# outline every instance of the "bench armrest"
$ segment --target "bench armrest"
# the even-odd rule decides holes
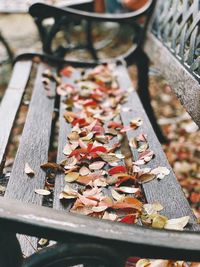
[[[41,3],[38,3],[34,4],[30,7],[29,12],[33,17],[38,17],[43,19],[51,17],[69,16],[73,18],[80,19],[94,20],[101,21],[120,22],[118,23],[130,22],[134,20],[140,16],[144,15],[154,6],[155,2],[155,0],[149,0],[142,8],[136,11],[129,12],[125,13],[115,14],[110,14],[104,13],[106,14],[95,13],[84,11],[69,7],[61,8],[56,7]]]

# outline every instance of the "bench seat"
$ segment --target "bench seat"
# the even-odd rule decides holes
[[[156,250],[162,244],[159,250],[158,257],[166,257],[170,254],[171,259],[180,256],[198,258],[197,253],[200,243],[199,236],[185,233],[180,241],[176,240],[176,235],[179,239],[180,233],[154,230],[133,225],[129,226],[117,223],[93,219],[85,216],[66,214],[69,209],[69,205],[63,205],[59,199],[60,193],[65,185],[64,174],[58,174],[55,181],[53,209],[63,211],[58,213],[49,208],[38,208],[30,205],[30,213],[27,204],[32,204],[39,206],[43,206],[43,196],[35,193],[35,189],[45,187],[46,173],[39,167],[48,161],[49,148],[54,129],[55,123],[53,115],[55,111],[59,113],[59,125],[57,159],[58,163],[66,158],[62,152],[65,145],[67,136],[71,130],[70,126],[64,119],[63,97],[56,96],[56,82],[50,82],[50,91],[56,97],[47,97],[42,80],[42,74],[47,68],[56,73],[60,70],[60,65],[35,57],[34,60],[20,60],[15,63],[11,79],[0,107],[0,160],[1,172],[4,165],[10,139],[13,135],[12,131],[25,90],[28,86],[32,86],[32,95],[21,138],[4,197],[0,201],[0,225],[16,230],[20,233],[44,237],[50,234],[48,238],[55,238],[55,240],[62,240],[69,236],[74,238],[77,232],[77,238],[86,235],[89,240],[106,240],[108,245],[112,240],[114,244],[126,244],[129,254],[132,245],[138,254],[145,256],[140,247],[150,246],[150,251],[156,258]],[[146,166],[152,168],[164,166],[170,170],[170,174],[162,180],[155,179],[141,185],[148,203],[159,202],[164,208],[161,214],[171,218],[176,218],[184,216],[190,216],[190,221],[185,230],[199,231],[200,227],[167,160],[165,155],[135,90],[129,90],[133,87],[125,65],[119,64],[115,66],[114,71],[121,89],[125,92],[129,91],[128,101],[122,106],[127,108],[128,112],[123,112],[122,108],[120,114],[123,125],[128,125],[131,119],[138,117],[142,118],[143,123],[138,129],[126,132],[128,141],[142,133],[147,134],[150,149],[154,150],[155,156]],[[37,247],[37,238],[34,237],[30,240],[23,236],[19,237],[24,256],[28,256],[35,252],[33,247]],[[69,78],[61,77],[62,81],[68,84],[74,84],[75,80],[81,75],[81,71],[78,67]],[[35,172],[34,176],[30,177],[25,173],[24,168],[27,162]],[[137,159],[137,151],[131,147],[133,159]],[[184,246],[189,249],[187,253],[183,247],[182,241],[186,242]],[[179,253],[173,252],[177,245]],[[191,243],[196,247],[191,251]],[[140,249],[133,246],[136,243]],[[19,200],[24,204],[18,204]]]

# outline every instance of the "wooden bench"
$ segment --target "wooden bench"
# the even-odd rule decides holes
[[[65,184],[63,172],[57,174],[55,182],[53,209],[42,206],[44,200],[42,195],[35,193],[35,189],[45,188],[46,174],[40,166],[48,161],[49,148],[54,133],[56,117],[59,117],[59,128],[57,154],[57,163],[67,158],[62,153],[68,135],[71,131],[71,125],[67,124],[63,116],[65,111],[63,104],[63,97],[56,95],[56,84],[54,80],[49,83],[49,92],[44,89],[43,79],[45,70],[50,69],[52,73],[57,73],[65,66],[70,64],[77,68],[81,67],[85,69],[91,68],[95,64],[67,62],[51,56],[45,56],[37,54],[25,54],[18,57],[14,66],[12,76],[4,97],[0,105],[0,160],[2,173],[9,143],[14,134],[12,131],[24,93],[27,89],[32,91],[32,94],[26,119],[16,156],[4,197],[0,201],[0,224],[1,228],[0,255],[1,266],[21,266],[21,253],[15,235],[17,233],[34,237],[19,236],[23,253],[28,256],[35,252],[33,247],[37,247],[37,236],[60,242],[56,245],[38,252],[26,259],[24,266],[58,266],[58,259],[62,261],[67,260],[68,266],[73,266],[84,262],[85,266],[123,266],[127,257],[134,255],[141,257],[157,258],[184,259],[196,261],[200,260],[199,248],[200,248],[199,226],[194,215],[170,166],[143,107],[136,91],[130,89],[128,100],[124,105],[128,113],[121,109],[120,114],[123,125],[128,125],[131,119],[138,117],[142,118],[143,124],[135,130],[128,131],[126,135],[128,141],[142,133],[147,134],[150,149],[155,152],[155,156],[146,166],[153,168],[163,166],[170,170],[170,174],[162,180],[155,179],[141,185],[148,203],[158,202],[165,208],[160,213],[171,219],[190,215],[190,220],[184,232],[154,229],[145,226],[124,224],[107,220],[101,220],[68,212],[71,206],[67,200],[64,205],[59,201],[59,196]],[[199,98],[199,87],[198,72],[189,73],[188,64],[186,69],[178,60],[164,45],[162,39],[158,40],[154,35],[150,34],[146,45],[149,55],[155,55],[160,67],[172,83],[173,87],[183,99],[183,103],[189,110],[195,121],[199,122],[199,110],[194,108]],[[118,61],[114,69],[120,88],[125,91],[132,86],[126,67]],[[75,80],[81,78],[81,73],[79,69],[73,71],[71,78],[61,77],[63,82],[73,85]],[[28,176],[24,169],[27,162],[35,172],[33,177]],[[186,93],[189,92],[189,87],[196,93],[191,106]],[[137,149],[130,147],[134,161],[138,159]],[[142,96],[144,85],[140,74],[140,96]],[[162,51],[158,60],[155,48],[152,43]],[[176,73],[180,73],[178,87]],[[110,196],[110,186],[106,192]],[[65,15],[65,10],[58,11]],[[186,82],[183,86],[182,78]],[[148,63],[148,58],[143,58]]]

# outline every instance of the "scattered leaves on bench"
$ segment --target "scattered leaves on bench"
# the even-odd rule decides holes
[[[158,213],[164,208],[159,203],[149,204],[145,204],[140,201],[141,195],[141,191],[139,184],[150,182],[154,179],[162,179],[171,172],[166,168],[160,166],[153,169],[142,167],[149,163],[155,155],[149,146],[146,133],[141,133],[137,136],[132,137],[128,144],[126,137],[126,133],[135,130],[143,124],[142,118],[135,118],[131,119],[129,125],[123,125],[120,116],[120,110],[121,106],[126,100],[127,95],[121,90],[109,66],[98,66],[84,75],[73,84],[63,83],[58,83],[59,79],[47,72],[44,77],[56,81],[57,85],[57,94],[63,96],[67,96],[65,102],[66,110],[64,113],[64,117],[67,123],[71,125],[71,131],[67,137],[67,141],[63,149],[63,153],[67,159],[59,164],[55,163],[48,163],[41,166],[44,170],[49,169],[55,172],[64,172],[66,184],[59,197],[63,201],[74,200],[70,211],[76,213],[87,215],[99,218],[131,224],[135,224],[140,216],[143,223],[158,228],[170,227],[173,223],[177,229],[185,224],[180,221],[174,223]],[[68,77],[74,70],[67,67],[60,71],[61,75]],[[129,146],[137,152],[138,157],[133,161]],[[130,108],[123,107],[123,112],[129,112]],[[105,190],[110,190],[110,196],[105,195]],[[73,187],[74,182],[82,186],[80,187]],[[40,194],[45,194],[44,191],[39,191]],[[121,154],[119,151],[121,146]]]

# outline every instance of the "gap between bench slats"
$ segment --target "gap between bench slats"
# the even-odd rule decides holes
[[[8,143],[9,138],[14,122],[15,118],[21,102],[22,97],[28,81],[32,65],[32,61],[20,61],[22,62],[18,62],[14,65],[13,72],[10,82],[4,96],[2,101],[0,104],[0,167],[2,162],[4,158],[5,151]],[[0,173],[1,171],[1,166],[0,168]]]
[[[54,106],[54,99],[47,98],[42,82],[42,73],[46,68],[44,64],[40,64],[38,68],[32,96],[26,120],[21,139],[11,174],[5,194],[5,198],[17,199],[26,203],[33,203],[38,205],[42,205],[42,196],[35,193],[34,190],[38,188],[44,188],[45,178],[45,172],[40,167],[41,164],[47,162],[48,158],[48,152],[53,110]],[[35,251],[30,244],[26,237],[20,237],[21,245],[23,252],[27,257]],[[24,172],[25,163],[28,163],[35,173],[34,177],[30,177]],[[36,239],[32,237],[31,244],[35,247],[36,245]]]
[[[176,178],[170,165],[169,164],[160,144],[155,134],[148,118],[140,101],[136,91],[132,91],[128,98],[128,102],[124,105],[131,108],[131,111],[127,112],[121,112],[122,121],[124,125],[129,125],[130,121],[135,118],[139,117],[143,119],[143,125],[136,130],[127,132],[127,136],[129,140],[133,137],[137,136],[141,133],[146,133],[148,136],[149,147],[153,150],[155,154],[155,158],[150,161],[145,167],[155,168],[159,166],[164,166],[170,169],[170,174],[162,180],[154,180],[143,185],[143,187],[147,201],[148,203],[158,202],[162,204],[164,208],[163,214],[170,218],[174,218],[189,215],[191,219],[191,224],[188,229],[196,230],[200,230],[200,228],[197,224],[196,219],[190,207],[188,202],[185,197],[181,187]],[[116,75],[118,78],[119,83],[122,89],[126,90],[132,86],[131,81],[126,69],[122,66],[118,66],[116,70]],[[134,155],[137,152],[132,150]]]

